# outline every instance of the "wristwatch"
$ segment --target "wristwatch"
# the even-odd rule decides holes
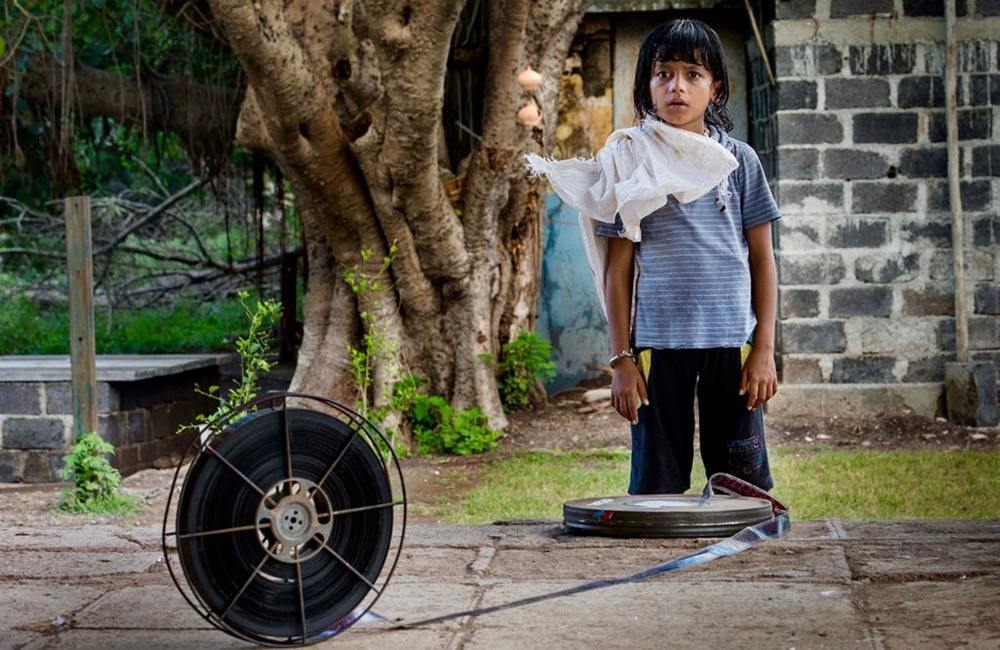
[[[617,362],[626,357],[631,358],[636,363],[636,356],[634,350],[630,347],[619,352],[610,358],[608,365],[613,368]]]

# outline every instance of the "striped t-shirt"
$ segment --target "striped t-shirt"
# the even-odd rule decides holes
[[[752,303],[747,241],[743,232],[754,226],[779,219],[780,214],[755,151],[745,143],[731,138],[721,129],[708,127],[712,136],[735,155],[740,166],[729,175],[730,196],[726,200],[717,189],[685,205],[670,196],[666,205],[644,218],[641,223],[641,242],[635,246],[638,277],[636,293],[635,347],[668,348],[697,348],[738,347],[749,341],[756,323]],[[614,224],[599,224],[596,234],[609,237],[621,237],[621,218]]]

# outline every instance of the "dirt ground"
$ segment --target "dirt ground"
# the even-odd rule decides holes
[[[456,494],[474,485],[481,471],[492,462],[526,450],[577,450],[612,447],[627,448],[630,443],[629,425],[605,401],[586,405],[581,399],[584,389],[574,389],[557,395],[543,408],[511,413],[509,428],[494,451],[475,457],[446,456],[405,458],[402,462],[409,503],[415,505],[411,515],[415,521],[435,521],[422,513],[445,496],[453,501]],[[818,417],[802,418],[767,417],[768,443],[771,448],[791,445],[887,451],[894,450],[1000,450],[1000,429],[977,429],[958,426],[941,420],[900,414],[891,417],[865,418]],[[0,485],[0,525],[57,526],[80,524],[80,517],[55,511],[61,485]],[[122,484],[126,492],[142,497],[145,505],[138,513],[128,518],[95,516],[87,519],[92,522],[128,526],[147,526],[161,523],[174,469],[150,469],[126,477]]]

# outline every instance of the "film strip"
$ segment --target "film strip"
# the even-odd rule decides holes
[[[715,494],[761,498],[772,504],[772,515],[770,519],[748,527],[723,540],[687,555],[657,564],[627,576],[593,581],[571,587],[488,607],[461,611],[411,622],[402,622],[388,629],[406,629],[435,624],[463,617],[476,617],[504,610],[618,585],[645,581],[667,573],[705,564],[719,558],[735,555],[765,541],[783,537],[790,529],[789,509],[781,502],[760,488],[729,474],[718,473],[710,477],[702,493],[701,502],[705,503]]]

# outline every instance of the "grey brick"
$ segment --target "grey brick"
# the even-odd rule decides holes
[[[946,104],[945,94],[946,90],[946,84],[943,75],[935,75],[932,80],[932,92],[931,107],[940,108],[944,108]],[[963,106],[966,102],[964,85],[959,83],[956,89],[956,102],[958,106]]]
[[[870,16],[874,14],[885,14],[893,12],[893,0],[831,0],[830,7],[830,14],[831,18],[843,18],[853,16]]]
[[[987,17],[994,16],[1000,16],[1000,0],[977,0],[976,7],[976,12],[978,16],[983,16]]]
[[[125,425],[125,415],[121,413],[115,413],[107,415],[100,415],[98,418],[98,433],[102,439],[116,447],[120,447],[127,443],[127,437]]]
[[[893,112],[891,113],[864,113],[853,116],[853,138],[855,143],[915,143],[917,139],[917,133],[918,123],[917,114],[913,112]]]
[[[943,6],[943,0],[903,0],[903,5],[904,15],[915,17],[940,17],[944,15]]]
[[[19,452],[0,450],[0,483],[10,483],[20,481],[20,472],[18,468],[18,460]]]
[[[917,359],[912,359],[908,361],[907,371],[902,380],[904,382],[935,382],[944,380],[945,364],[954,360],[956,355],[950,354],[944,354]]]
[[[961,40],[957,42],[958,68],[959,73],[980,72],[990,72],[992,67],[992,51],[995,41],[985,40],[973,40]]]
[[[887,80],[875,78],[828,78],[824,81],[825,87],[825,108],[830,109],[853,108],[867,108],[886,107],[890,106],[890,86]]]
[[[812,77],[830,75],[840,72],[842,64],[842,56],[835,46],[828,44],[813,45],[809,44],[802,45],[780,46],[775,48],[775,73],[777,77]]]
[[[797,285],[836,284],[844,278],[846,271],[842,257],[838,254],[829,253],[817,254],[788,254],[782,253],[779,259],[781,285]]]
[[[124,475],[129,474],[139,469],[139,447],[137,445],[118,450],[111,460],[112,465]]]
[[[870,357],[842,357],[834,358],[830,383],[893,383],[895,379],[892,373],[896,361],[893,357],[872,356]]]
[[[899,172],[905,177],[918,178],[946,178],[948,174],[947,169],[948,154],[946,147],[926,147],[905,149],[901,152]]]
[[[969,318],[969,347],[972,349],[987,350],[1000,348],[1000,320],[994,316],[973,316]]]
[[[151,441],[139,445],[139,460],[141,465],[146,466],[150,466],[159,455],[160,445],[159,441]]]
[[[943,106],[943,96],[940,104],[936,103],[932,89],[935,77],[926,75],[901,78],[897,90],[897,103],[900,108],[931,107]]]
[[[973,109],[962,109],[957,112],[958,134],[960,140],[990,139],[992,132],[992,108],[977,108]],[[947,138],[946,121],[946,116],[944,112],[936,112],[931,115],[929,126],[929,138],[931,142],[945,142]]]
[[[796,289],[782,288],[780,294],[781,314],[782,318],[811,318],[819,315],[819,291],[811,289]]]
[[[939,350],[956,350],[955,320],[952,318],[940,320],[935,329],[936,335],[936,343]]]
[[[148,421],[148,412],[144,409],[138,409],[127,413],[128,444],[133,444],[143,442],[149,439],[151,428]]]
[[[831,230],[828,236],[828,245],[837,248],[876,248],[885,244],[888,239],[888,222],[883,219],[849,219],[830,223]]]
[[[832,209],[836,210],[843,207],[843,188],[841,184],[814,183],[790,183],[782,182],[778,188],[777,196],[778,202],[783,210],[799,212],[816,209],[825,212]]]
[[[875,179],[884,177],[889,167],[888,163],[882,155],[876,152],[853,149],[828,149],[823,152],[823,165],[824,175],[830,178],[855,179]]]
[[[972,161],[973,176],[990,177],[1000,177],[1000,145],[987,145],[973,148]]]
[[[953,281],[954,275],[952,250],[948,249],[935,249],[931,256],[928,268],[928,275],[930,279],[938,281],[945,280]]]
[[[963,211],[971,212],[989,210],[991,203],[991,181],[985,180],[960,181],[960,193]],[[950,200],[949,187],[947,181],[936,181],[927,183],[927,204],[929,210],[938,211],[946,211],[950,209]]]
[[[997,369],[993,362],[985,361],[972,363],[950,363],[945,366],[945,398],[947,409],[948,420],[965,426],[980,427],[994,427],[1000,420],[997,403]]]
[[[46,414],[72,414],[71,393],[71,384],[67,382],[51,382],[45,384]],[[97,407],[99,412],[104,413],[120,409],[119,390],[107,382],[97,382]]]
[[[972,225],[973,245],[977,247],[989,247],[993,242],[993,219],[989,217],[974,220]]]
[[[970,96],[967,103],[972,106],[988,106],[991,104],[990,87],[991,75],[985,74],[970,75]]]
[[[852,204],[851,208],[854,213],[908,212],[914,210],[918,190],[914,184],[902,182],[856,182],[853,186]]]
[[[859,281],[867,283],[882,283],[901,282],[913,280],[920,270],[919,257],[918,253],[888,255],[881,253],[860,256],[855,262],[855,276]]]
[[[975,313],[982,314],[1000,315],[1000,284],[992,283],[984,283],[978,285],[975,290]]]
[[[776,19],[782,20],[812,18],[815,14],[815,0],[777,0],[775,4]]]
[[[852,75],[860,75],[910,74],[913,70],[916,58],[916,46],[912,44],[873,44],[875,45],[850,46],[848,53],[849,64]]]
[[[784,353],[836,353],[843,352],[846,348],[846,339],[843,321],[819,321],[821,322],[801,323],[785,322],[781,324],[781,340]]]
[[[26,483],[35,483],[52,482],[60,479],[58,475],[50,454],[45,452],[39,452],[35,451],[25,453],[24,457],[22,473],[22,480]]]
[[[809,80],[796,80],[782,79],[777,86],[777,110],[813,109],[817,108],[817,82]]]
[[[866,316],[871,317],[889,317],[892,309],[892,289],[888,287],[848,287],[831,289],[830,296],[829,315],[834,318]]]
[[[814,149],[795,149],[783,147],[778,149],[778,179],[801,179],[805,180],[817,178],[818,173],[818,151]],[[1000,165],[997,170],[1000,171]]]
[[[954,315],[954,298],[950,288],[940,288],[932,285],[919,289],[904,289],[902,293],[902,314],[912,316],[947,316]]]
[[[780,144],[808,144],[829,143],[833,144],[841,142],[843,138],[843,128],[837,115],[811,112],[807,113],[782,113],[778,114],[777,120],[778,138]]]
[[[31,418],[9,417],[3,421],[3,447],[9,449],[61,449],[64,444],[64,426],[62,420],[51,418]]]
[[[787,219],[783,219],[778,222],[779,238],[782,250],[788,251],[819,248],[821,244],[820,234],[814,226],[807,223],[791,223]]]
[[[902,240],[906,242],[928,244],[939,247],[951,247],[951,225],[949,220],[940,219],[926,222],[920,221],[904,221],[901,227]]]
[[[40,385],[36,383],[24,383],[0,382],[0,414],[15,414],[36,415],[41,414],[41,394]]]
[[[782,361],[780,378],[782,383],[794,384],[813,383],[822,383],[822,373],[817,359],[809,358],[786,357]]]

